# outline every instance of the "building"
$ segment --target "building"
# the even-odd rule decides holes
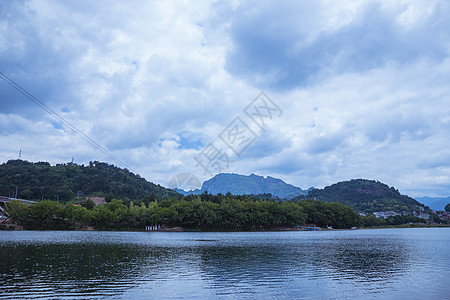
[[[438,215],[440,219],[445,220],[450,220],[450,213],[443,213]]]
[[[422,218],[426,220],[429,220],[430,218],[430,214],[422,212],[421,212],[418,214],[417,215],[418,218]]]
[[[400,215],[402,214],[392,211],[387,211],[383,212],[374,212],[373,214],[378,218],[386,218],[390,216],[395,216]]]

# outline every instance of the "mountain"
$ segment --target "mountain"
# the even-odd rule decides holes
[[[248,176],[236,174],[221,173],[206,181],[202,185],[201,190],[196,190],[184,193],[186,194],[199,194],[207,191],[214,195],[221,193],[222,194],[226,194],[229,192],[234,195],[247,195],[251,194],[255,195],[262,194],[272,194],[272,196],[284,199],[290,199],[299,195],[305,194],[308,192],[298,187],[286,183],[280,179],[274,178],[269,176],[265,177],[252,174]]]
[[[399,194],[398,190],[378,181],[362,179],[354,179],[352,180],[339,182],[321,189],[313,189],[306,195],[299,196],[293,199],[298,201],[306,199],[314,199],[329,202],[339,202],[352,207],[356,210],[362,212],[391,211],[396,211],[398,212],[405,211],[409,212],[425,206],[409,196]]]
[[[186,191],[182,189],[178,188],[174,188],[173,190],[185,196],[190,195],[199,195],[203,192],[199,189],[198,189]]]
[[[160,199],[168,197],[172,197],[179,198],[181,195],[171,190],[147,181],[143,178],[128,171],[103,162],[90,162],[88,166],[73,164],[59,164],[55,166],[51,166],[48,162],[41,162],[33,163],[21,160],[11,160],[6,163],[0,165],[0,195],[14,197],[17,187],[17,197],[25,199],[34,200],[48,199],[53,200],[58,200],[62,202],[70,201],[75,195],[85,195],[99,194],[104,196],[108,194],[118,198],[141,199],[147,196],[151,196]]]
[[[415,197],[416,200],[425,205],[430,207],[432,209],[438,211],[443,211],[445,207],[449,202],[450,204],[450,197],[442,198],[444,197],[428,197],[424,196],[426,197]]]

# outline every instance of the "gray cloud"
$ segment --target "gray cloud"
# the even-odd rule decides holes
[[[381,180],[408,193],[449,194],[448,142],[450,134],[450,113],[449,4],[441,1],[394,3],[390,1],[337,2],[329,1],[273,3],[269,1],[228,3],[194,3],[95,1],[4,1],[0,3],[0,70],[11,77],[73,124],[149,180],[165,185],[177,173],[190,172],[203,180],[207,179],[192,158],[220,134],[235,117],[244,115],[243,110],[263,89],[283,110],[283,115],[272,122],[254,143],[226,171],[245,174],[256,173],[278,177],[305,188],[312,186],[320,187],[341,180],[364,178]],[[53,163],[68,162],[73,155],[79,164],[95,160],[113,161],[91,147],[5,83],[0,80],[0,142],[3,146],[0,161],[17,158],[19,149],[23,147],[23,158],[34,161],[47,160]]]
[[[398,22],[398,17],[408,9],[408,5],[403,5],[393,10],[384,9],[379,1],[369,1],[344,25],[320,28],[326,17],[322,12],[324,8],[315,2],[289,2],[281,6],[277,3],[267,2],[238,6],[232,19],[230,33],[234,44],[227,56],[227,69],[233,74],[258,85],[278,89],[288,89],[317,82],[322,78],[347,72],[358,72],[370,70],[391,63],[403,65],[424,57],[430,58],[439,62],[447,57],[449,52],[448,44],[441,42],[448,39],[450,24],[448,3],[440,2],[431,15],[411,26],[405,26]]]
[[[445,168],[449,168],[450,166],[450,150],[445,149],[437,153],[429,153],[422,155],[422,156],[419,161],[418,166],[420,168],[424,169]]]

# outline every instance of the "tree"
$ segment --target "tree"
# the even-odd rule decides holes
[[[30,213],[30,207],[27,205],[23,204],[16,200],[14,200],[9,204],[9,208],[8,213],[9,211],[10,216],[14,221],[19,223],[22,224],[22,223],[27,221]]]
[[[22,191],[20,195],[21,198],[26,199],[31,199],[33,196],[33,192],[29,189],[25,189],[27,190]]]
[[[89,200],[84,201],[81,205],[89,210],[91,210],[96,206],[95,203],[92,199],[87,199]]]
[[[115,213],[109,209],[105,206],[99,205],[100,206],[96,206],[93,210],[93,220],[97,226],[102,227],[111,226],[111,223],[117,221],[117,215],[113,214]]]
[[[109,194],[106,194],[105,198],[105,202],[109,203],[110,201],[111,203],[112,199],[114,199],[114,195],[111,193],[107,193]]]
[[[354,226],[360,226],[361,220],[359,214],[350,207],[346,206],[341,203],[336,202],[330,203],[317,200],[304,200],[300,202],[300,203],[307,215],[307,224],[314,224],[321,227],[329,226],[333,226],[335,228],[350,228]]]
[[[450,203],[448,203],[445,207],[445,211],[448,212],[450,212]]]
[[[385,222],[386,221],[382,218],[378,218],[374,215],[372,214],[370,214],[362,218],[362,221],[364,226],[367,227],[376,226],[380,226],[384,224]]]

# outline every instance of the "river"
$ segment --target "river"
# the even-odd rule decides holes
[[[125,299],[371,299],[450,299],[450,228],[425,228],[421,229],[386,229],[366,230],[295,232],[93,232],[67,231],[0,231],[0,299],[44,298],[49,299],[91,299],[102,298]]]

